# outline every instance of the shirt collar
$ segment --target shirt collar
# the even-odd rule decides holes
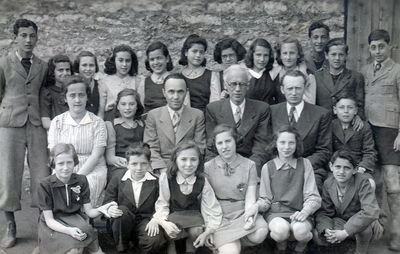
[[[62,181],[58,179],[55,173],[50,176],[50,182],[52,183],[53,187],[62,187],[66,185],[66,184],[62,182]],[[68,185],[72,185],[78,182],[77,175],[74,173],[73,173],[70,178],[67,184]]]
[[[259,72],[257,72],[251,69],[248,69],[249,72],[251,76],[257,79],[259,79],[263,74],[266,69],[265,68],[263,69]]]
[[[182,111],[183,112],[184,105],[182,105],[182,107],[178,110],[176,111],[172,109],[167,105],[167,109],[169,113],[171,119],[172,119],[175,112],[177,112],[181,118],[182,115]]]
[[[195,183],[197,178],[194,174],[186,178],[183,177],[179,171],[178,171],[176,176],[176,180],[179,185],[184,183],[185,181],[189,184],[191,184],[191,185]]]
[[[122,125],[125,123],[127,123],[127,121],[121,117],[119,118],[115,118],[114,121],[114,125]],[[144,126],[143,122],[138,120],[134,120],[134,126],[133,124],[132,128],[136,128],[137,126],[138,125],[142,127],[144,127]],[[126,125],[128,124],[125,124]]]
[[[242,116],[244,111],[246,99],[244,99],[242,103],[239,106],[233,103],[231,99],[230,101],[230,105],[232,110],[232,112],[236,112],[236,108],[239,107],[240,107],[241,112]]]
[[[76,123],[76,122],[71,116],[69,112],[67,110],[67,115],[66,117],[65,124],[74,126],[83,125],[89,124],[94,122],[92,118],[90,116],[88,110],[85,115],[79,123]]]
[[[304,100],[303,100],[297,105],[293,107],[295,107],[297,116],[300,116],[301,113],[304,108]],[[292,106],[288,103],[286,103],[286,106],[288,114],[289,114],[290,110]]]
[[[135,180],[131,177],[131,173],[130,170],[127,170],[121,179],[121,181],[125,181],[129,179],[129,180],[133,182],[140,183],[147,181],[146,180],[148,181],[152,180],[156,180],[156,178],[148,172],[147,171],[143,178],[137,181]]]
[[[228,165],[232,168],[234,168],[239,167],[242,161],[241,158],[242,156],[239,154],[237,154],[235,160],[234,160]],[[224,168],[226,163],[222,158],[221,156],[217,156],[215,159],[216,163],[218,167]]]
[[[282,160],[278,157],[274,158],[273,160],[276,166],[277,171],[278,170],[282,169],[285,165],[289,165],[291,167],[295,169],[297,165],[297,159],[293,158],[286,162]]]
[[[22,59],[22,55],[21,57],[20,54],[17,52],[19,51],[15,51],[16,55],[20,62],[21,60],[22,62],[23,57]],[[32,63],[33,59],[33,53],[29,58],[31,63]]]
[[[380,62],[381,66],[381,67],[386,66],[386,65],[388,62],[390,58],[389,56],[388,58],[387,58],[382,62]],[[374,67],[379,63],[376,61],[374,61]]]

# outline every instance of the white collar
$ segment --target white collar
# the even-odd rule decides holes
[[[137,181],[135,180],[131,177],[131,173],[129,169],[125,172],[125,173],[121,179],[121,181],[131,180],[132,182],[141,183],[146,181],[157,180],[155,177],[148,172],[146,172],[143,178]]]
[[[90,116],[89,112],[87,111],[85,115],[79,123],[76,122],[71,116],[69,111],[67,111],[66,114],[65,124],[74,126],[83,125],[89,124],[94,122],[92,118]]]
[[[295,169],[297,165],[297,159],[294,158],[289,160],[288,162],[285,162],[278,157],[274,158],[273,160],[276,166],[276,170],[280,170],[281,169],[286,165],[288,165]]]
[[[242,103],[239,105],[234,104],[230,99],[229,102],[230,100],[230,105],[233,113],[234,113],[236,108],[239,107],[241,111],[242,116],[244,111],[246,100],[245,98]]]
[[[300,117],[301,114],[304,108],[304,100],[302,100],[298,105],[294,106],[296,111],[297,116]],[[286,106],[288,114],[289,114],[290,110],[292,106],[288,103],[286,103]]]
[[[257,72],[251,69],[248,69],[249,72],[251,76],[257,79],[261,78],[263,74],[266,69],[265,68],[261,70],[262,71]]]
[[[19,50],[15,51],[16,55],[20,62],[21,61],[22,61],[23,58],[22,57],[18,52],[18,51]],[[33,59],[33,53],[29,58],[31,63],[32,63]]]
[[[172,109],[167,105],[167,109],[169,113],[171,119],[172,119],[175,112],[176,112],[178,113],[181,118],[182,116],[182,114],[184,106],[183,104],[182,107],[178,110],[176,111]]]
[[[193,185],[195,183],[197,178],[195,174],[192,175],[186,178],[182,176],[180,172],[178,171],[176,176],[176,180],[179,185],[184,184],[182,183],[187,182],[189,184]]]

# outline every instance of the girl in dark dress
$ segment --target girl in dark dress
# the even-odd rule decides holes
[[[86,107],[88,111],[98,115],[99,109],[99,94],[98,81],[96,75],[99,69],[96,56],[91,52],[87,51],[83,51],[78,54],[75,60],[73,65],[75,73],[81,73],[87,80],[90,86],[90,94],[88,94],[88,99]]]
[[[270,42],[260,38],[253,41],[246,55],[245,62],[251,76],[251,78],[248,92],[247,93],[247,98],[263,101],[269,104],[276,104],[276,92],[275,83],[271,77],[269,73],[273,66],[274,60],[274,56]]]
[[[157,41],[149,45],[146,51],[146,55],[147,57],[145,63],[147,70],[152,74],[144,79],[144,83],[139,87],[143,87],[144,91],[140,94],[143,96],[145,113],[153,109],[166,105],[166,101],[162,91],[164,81],[165,77],[169,75],[171,70],[173,69],[173,64],[171,60],[167,46],[161,42]]]
[[[220,64],[223,69],[219,73],[220,77],[221,91],[221,98],[225,98],[229,96],[227,92],[224,87],[223,75],[223,71],[227,68],[233,64],[236,64],[244,59],[246,53],[246,49],[235,39],[229,38],[225,38],[217,43],[215,46],[214,54],[214,60]]]
[[[50,155],[51,159],[50,164],[54,171],[54,174],[42,179],[38,190],[39,202],[39,207],[42,213],[40,217],[38,229],[39,247],[39,253],[44,254],[64,253],[71,254],[81,254],[85,248],[87,253],[96,254],[103,254],[98,242],[97,233],[87,220],[87,216],[93,218],[103,214],[108,216],[107,211],[110,206],[117,205],[114,201],[97,208],[93,208],[90,203],[90,193],[88,181],[85,176],[73,173],[74,168],[79,162],[74,146],[70,144],[60,143],[52,148]]]
[[[207,41],[202,37],[196,34],[193,34],[188,36],[183,45],[179,62],[179,64],[185,66],[182,70],[182,74],[184,75],[188,89],[190,93],[190,102],[192,107],[202,110],[204,112],[207,104],[213,101],[219,100],[221,95],[221,88],[219,74],[218,72],[214,72],[206,68],[206,64],[205,53],[207,49]]]
[[[126,169],[126,164],[125,153],[130,144],[143,141],[144,123],[141,119],[141,116],[144,110],[143,106],[140,101],[140,97],[137,91],[132,89],[127,88],[118,93],[116,102],[118,114],[112,121],[106,121],[107,132],[108,138],[107,142],[106,155],[107,164],[109,165],[108,176],[117,169]]]

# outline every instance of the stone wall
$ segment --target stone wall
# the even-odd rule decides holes
[[[124,43],[132,46],[136,51],[140,61],[139,72],[145,75],[144,60],[145,49],[152,41],[160,40],[167,44],[175,62],[177,62],[180,49],[186,36],[192,33],[196,33],[205,37],[209,43],[207,58],[211,67],[215,65],[211,58],[215,43],[223,37],[228,36],[236,38],[247,47],[256,37],[262,37],[273,43],[287,35],[292,35],[300,39],[304,46],[308,47],[308,41],[307,28],[312,20],[322,20],[333,29],[332,37],[343,36],[344,30],[344,0],[241,0],[188,0],[101,0],[97,1],[81,0],[0,0],[0,56],[5,55],[12,47],[12,26],[15,20],[21,17],[30,19],[36,22],[40,29],[38,46],[35,50],[36,54],[46,60],[56,53],[63,53],[73,58],[82,50],[89,50],[95,53],[99,58],[101,64],[109,54],[113,46]]]

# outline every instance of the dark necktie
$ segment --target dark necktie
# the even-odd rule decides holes
[[[296,122],[296,118],[295,120],[294,112],[296,108],[293,106],[290,108],[289,117],[289,123],[292,127]]]
[[[26,71],[27,73],[28,75],[30,70],[31,64],[31,59],[29,58],[22,58],[21,63]]]
[[[381,63],[377,63],[374,67],[374,76],[376,72],[380,70],[382,66]]]
[[[180,119],[179,113],[175,111],[173,115],[172,120],[173,129],[176,134],[178,126],[179,125]]]

